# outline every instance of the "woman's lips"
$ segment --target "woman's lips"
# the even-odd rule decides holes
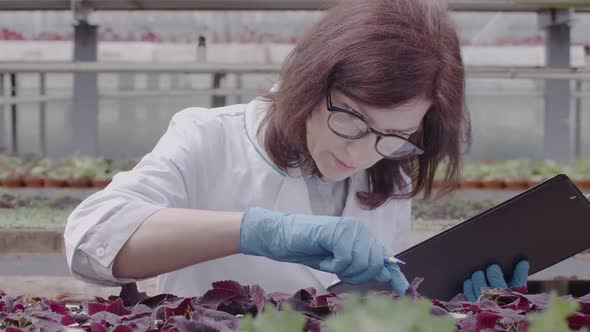
[[[336,163],[339,167],[344,169],[347,170],[352,170],[357,168],[353,166],[351,166],[345,163],[338,158],[332,153],[333,158],[335,159]]]

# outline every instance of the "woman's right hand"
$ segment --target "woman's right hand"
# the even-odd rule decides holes
[[[295,263],[299,263],[319,270],[336,274],[342,281],[353,284],[358,284],[372,280],[391,283],[393,290],[398,294],[403,295],[408,287],[408,281],[397,266],[386,268],[384,258],[392,256],[392,252],[388,249],[370,232],[366,226],[355,219],[350,217],[342,217],[320,216],[282,213],[260,208],[248,208],[242,218],[238,245],[240,252],[249,255],[264,256],[278,261]]]

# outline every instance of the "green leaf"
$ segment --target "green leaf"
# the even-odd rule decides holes
[[[574,301],[569,302],[551,293],[551,299],[548,308],[542,313],[532,313],[527,315],[528,318],[531,325],[528,331],[531,332],[544,332],[571,331],[568,326],[567,318],[579,310],[579,303]]]
[[[390,297],[374,295],[366,297],[364,301],[357,296],[350,296],[346,301],[343,311],[330,317],[325,321],[329,332],[354,332],[359,331],[386,332],[427,332],[431,331],[435,332],[451,332],[456,330],[455,320],[450,317],[436,317],[431,315],[430,310],[430,302],[426,300],[422,299],[416,301],[406,298],[399,300],[392,300]]]
[[[293,311],[289,305],[285,303],[281,311],[277,311],[272,305],[268,304],[265,307],[264,311],[255,318],[250,314],[240,320],[240,330],[250,332],[273,332],[277,331],[292,332],[302,332],[306,323],[306,319],[304,316]]]

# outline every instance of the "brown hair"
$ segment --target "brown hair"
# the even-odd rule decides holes
[[[272,105],[264,120],[264,145],[274,163],[283,170],[297,167],[310,168],[318,172],[307,149],[306,138],[306,120],[324,99],[329,88],[336,88],[361,103],[378,107],[388,107],[401,104],[419,96],[424,96],[434,103],[423,118],[422,128],[412,136],[424,148],[424,154],[401,161],[382,159],[367,170],[370,191],[357,193],[357,197],[364,207],[373,209],[383,204],[390,198],[411,198],[423,191],[426,198],[431,196],[436,169],[442,161],[448,162],[441,192],[446,193],[458,186],[462,142],[470,142],[470,128],[468,115],[464,110],[464,71],[457,34],[446,8],[440,0],[344,0],[325,14],[323,18],[308,31],[284,62],[280,78],[280,89],[263,96]],[[409,191],[404,174],[410,177],[413,187]]]

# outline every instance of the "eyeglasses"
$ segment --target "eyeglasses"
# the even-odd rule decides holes
[[[385,158],[395,160],[402,160],[414,155],[422,155],[424,151],[408,139],[396,134],[384,134],[370,127],[361,115],[353,111],[346,110],[333,105],[330,92],[327,93],[327,108],[330,113],[328,120],[328,127],[338,136],[348,139],[359,139],[366,136],[370,133],[374,133],[377,137],[375,145],[376,151]]]

